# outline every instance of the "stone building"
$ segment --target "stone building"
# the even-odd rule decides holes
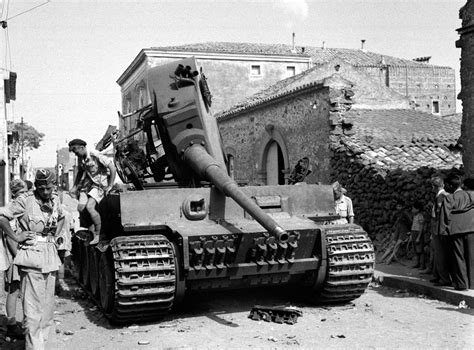
[[[456,43],[456,47],[461,48],[461,92],[458,97],[462,100],[463,106],[462,135],[462,143],[464,147],[463,161],[464,163],[466,174],[470,176],[474,176],[474,1],[468,0],[466,4],[460,11],[460,17],[462,20],[462,26],[458,31],[460,38]]]
[[[144,70],[145,66],[154,66],[167,61],[194,56],[206,75],[213,95],[213,110],[217,112],[229,108],[243,99],[268,87],[285,78],[296,75],[310,68],[324,65],[336,59],[346,62],[358,70],[367,74],[395,92],[406,97],[417,110],[439,115],[447,115],[455,113],[456,104],[455,81],[455,73],[452,68],[433,65],[429,64],[429,57],[413,60],[403,59],[375,53],[362,49],[340,49],[321,47],[305,47],[292,45],[219,42],[194,44],[143,49],[116,82],[122,87],[124,105],[122,109],[125,113],[130,112],[133,105],[137,105],[129,89],[140,89],[140,85],[130,87],[129,83],[134,80],[132,76]]]
[[[457,143],[459,137],[460,119],[437,116],[410,108],[410,101],[403,95],[395,92],[373,77],[342,61],[334,61],[323,67],[315,67],[294,77],[288,78],[249,98],[217,116],[225,148],[225,152],[230,159],[236,181],[254,184],[285,184],[291,170],[302,157],[309,156],[313,172],[305,179],[309,183],[340,181],[353,199],[356,213],[356,221],[372,234],[385,233],[391,221],[386,217],[394,207],[394,200],[402,199],[408,204],[420,199],[428,206],[431,195],[428,179],[435,174],[442,174],[461,166],[460,148]]]

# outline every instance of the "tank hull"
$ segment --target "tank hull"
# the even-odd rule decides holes
[[[247,288],[266,285],[300,285],[314,302],[347,302],[363,294],[371,280],[374,268],[373,246],[366,232],[358,225],[331,225],[331,209],[324,205],[330,192],[330,186],[306,185],[294,186],[243,187],[242,191],[250,195],[289,235],[288,242],[280,242],[231,199],[212,188],[187,189],[177,188],[129,192],[108,196],[100,208],[103,219],[103,226],[110,243],[106,252],[101,253],[76,239],[74,256],[90,256],[85,260],[76,258],[77,270],[82,272],[80,282],[111,320],[116,323],[147,321],[163,316],[183,299],[187,291]],[[203,204],[198,211],[204,210],[206,216],[197,218],[185,214],[183,204],[189,201]],[[99,276],[98,288],[94,288],[93,280]]]

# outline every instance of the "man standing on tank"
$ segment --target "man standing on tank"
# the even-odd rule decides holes
[[[99,243],[101,228],[101,219],[100,214],[96,211],[96,206],[105,196],[111,190],[115,180],[116,173],[116,169],[112,160],[98,152],[94,151],[88,151],[86,147],[86,142],[80,139],[75,139],[69,142],[69,150],[77,156],[79,165],[74,185],[70,192],[77,195],[79,202],[78,210],[81,211],[86,208],[94,225],[94,238],[89,244],[94,245]]]

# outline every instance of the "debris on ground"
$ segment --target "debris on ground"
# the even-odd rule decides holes
[[[337,335],[331,335],[331,338],[346,338],[345,335],[341,334]]]
[[[150,341],[146,340],[140,340],[139,342],[138,340],[138,345],[146,345],[150,344]]]
[[[272,336],[269,336],[267,340],[275,342],[278,342],[278,339]]]
[[[258,321],[262,320],[266,322],[284,323],[291,324],[291,325],[296,323],[298,317],[302,316],[302,311],[294,307],[288,306],[274,306],[270,307],[266,306],[255,305],[251,310],[248,317],[254,320]]]
[[[468,305],[466,304],[465,300],[461,300],[458,306],[458,309],[468,309]]]

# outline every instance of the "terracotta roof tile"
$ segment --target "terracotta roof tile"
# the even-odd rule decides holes
[[[249,43],[235,42],[206,42],[204,43],[198,43],[168,46],[158,47],[153,47],[150,49],[173,51],[190,51],[206,53],[213,53],[261,55],[277,55],[311,57],[313,63],[320,64],[330,61],[335,58],[343,59],[354,65],[372,66],[389,65],[393,66],[430,67],[434,67],[432,65],[411,60],[395,57],[358,49],[336,48],[327,48],[307,46],[296,46],[294,51],[292,45],[282,44]]]
[[[369,162],[373,165],[380,168],[413,170],[425,166],[447,169],[458,167],[462,164],[459,145],[457,143],[460,136],[461,122],[460,118],[446,118],[432,115],[427,113],[411,110],[362,110],[351,110],[347,112],[354,117],[354,125],[355,133],[352,137],[342,136],[341,141],[345,149],[363,151],[356,156],[365,162]]]

